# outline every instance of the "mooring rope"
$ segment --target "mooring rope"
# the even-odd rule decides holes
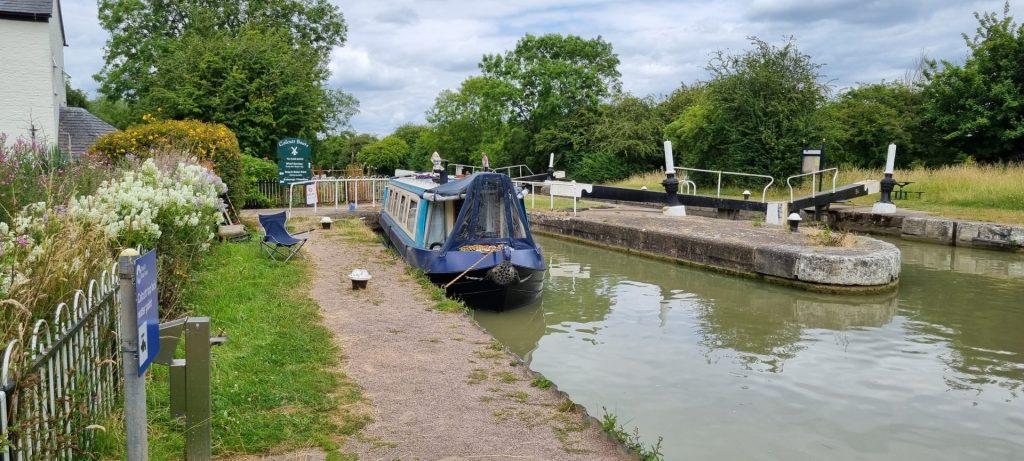
[[[469,245],[460,248],[460,250],[471,248],[469,251],[479,251],[483,253],[482,257],[475,262],[455,278],[441,287],[446,290],[446,289],[464,276],[486,258],[491,254],[502,249],[502,245]]]

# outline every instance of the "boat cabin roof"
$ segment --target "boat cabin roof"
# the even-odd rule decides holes
[[[392,178],[392,181],[406,189],[420,194],[424,191],[438,186],[439,185],[429,178],[421,178],[410,176],[405,177],[400,177]]]

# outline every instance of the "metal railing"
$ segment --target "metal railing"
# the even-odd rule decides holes
[[[390,178],[383,176],[372,176],[370,177],[316,179],[291,183],[288,189],[288,210],[291,211],[294,205],[294,192],[295,186],[312,186],[316,188],[316,199],[313,204],[314,214],[318,213],[319,204],[332,204],[336,210],[340,203],[348,204],[352,203],[357,204],[369,201],[372,206],[376,206],[377,202],[383,199],[383,191]],[[303,204],[308,204],[305,195],[300,197]]]
[[[832,193],[835,194],[838,171],[838,168],[827,168],[797,175],[789,176],[786,181],[790,194],[790,203],[794,202],[794,193],[791,181],[793,179],[810,175],[812,179],[811,188],[811,197],[816,197],[816,188],[817,190],[815,179],[818,174],[822,174],[829,171],[833,172],[832,181]]]
[[[571,197],[573,201],[573,209],[574,217],[577,213],[577,204],[582,191],[590,185],[578,184],[574,180],[569,182],[559,181],[546,181],[542,182],[513,180],[514,185],[519,186],[531,196],[531,203],[530,208],[536,208],[536,187],[547,188],[550,201],[549,209],[554,210],[554,196]],[[563,189],[568,188],[570,194],[556,193],[556,189]]]
[[[99,280],[90,280],[86,291],[79,290],[74,293],[71,305],[63,303],[56,306],[52,324],[45,319],[36,320],[26,348],[17,338],[6,344],[0,364],[0,460],[69,460],[78,458],[91,449],[96,424],[115,407],[120,393],[118,337],[118,281],[114,265],[110,270],[103,271]]]
[[[527,176],[533,176],[534,174],[530,168],[524,164],[523,164],[509,166],[496,168],[492,168],[491,171],[499,173],[503,172],[511,178],[517,178]],[[454,175],[463,174],[471,174],[483,170],[483,166],[452,163],[448,163],[448,168],[453,170]],[[517,175],[513,176],[511,172],[516,171]]]
[[[709,170],[684,167],[676,167],[675,170],[699,172],[717,174],[717,186],[716,197],[721,198],[722,175],[764,178],[769,180],[768,184],[763,189],[761,203],[764,203],[766,199],[766,191],[774,182],[774,178],[768,175],[754,174],[738,172],[734,172],[719,170]],[[694,195],[696,192],[696,185],[691,180],[690,182],[694,184]],[[683,181],[690,181],[684,177]]]

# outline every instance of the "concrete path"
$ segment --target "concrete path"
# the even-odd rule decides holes
[[[435,311],[423,289],[406,273],[404,264],[377,244],[357,243],[349,231],[316,231],[306,248],[317,269],[310,295],[320,304],[326,325],[336,333],[344,354],[344,372],[363,388],[374,420],[342,450],[359,454],[359,460],[416,460],[521,459],[544,460],[608,460],[631,459],[594,424],[555,390],[531,387],[532,374],[465,315]],[[367,290],[353,291],[345,274],[358,267],[367,269],[373,276]]]

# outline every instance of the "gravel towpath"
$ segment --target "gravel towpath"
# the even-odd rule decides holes
[[[631,459],[580,411],[553,389],[533,388],[531,373],[466,315],[435,311],[433,302],[397,258],[345,226],[335,226],[341,229],[314,232],[306,248],[316,268],[310,296],[320,304],[326,325],[335,333],[344,354],[344,372],[364,389],[373,421],[343,447],[344,452],[356,452],[361,460],[417,460],[523,459],[536,460],[608,460]],[[373,277],[366,290],[353,291],[346,275],[357,267],[367,269]]]

